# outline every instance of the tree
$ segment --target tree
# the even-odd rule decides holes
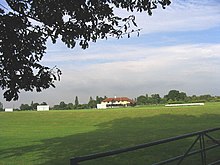
[[[179,100],[185,101],[187,97],[186,93],[182,92],[180,92],[179,95]]]
[[[31,110],[37,110],[37,106],[40,105],[39,103],[35,103],[32,101],[30,106]],[[41,105],[42,105],[42,104],[41,103]],[[46,103],[46,105],[47,105],[47,104]]]
[[[74,109],[74,107],[73,103],[69,103],[66,105],[66,109]]]
[[[90,97],[88,104],[88,108],[96,108],[97,104],[97,101],[95,99],[94,101],[92,97]]]
[[[205,94],[207,95],[201,95],[199,96],[199,100],[205,101],[209,101],[213,99],[211,95],[209,94]]]
[[[30,106],[32,110],[34,109],[33,106],[34,102],[33,104],[33,101],[32,101]]]
[[[75,102],[75,108],[76,110],[79,105],[78,95],[77,97],[76,95]]]
[[[55,110],[59,110],[60,109],[59,105],[54,105],[52,109]]]
[[[89,101],[92,101],[93,99],[90,95]]]
[[[180,92],[177,90],[170,90],[167,96],[166,94],[164,97],[168,102],[168,100],[173,101],[185,101],[185,100],[187,97],[186,93],[182,92]]]
[[[61,110],[65,110],[67,107],[67,103],[66,105],[64,101],[61,101],[59,105],[59,109]]]
[[[77,44],[83,49],[89,48],[89,42],[95,42],[99,39],[104,39],[113,36],[119,38],[126,33],[129,37],[132,32],[136,31],[139,33],[140,29],[130,28],[132,23],[135,27],[136,25],[134,16],[129,16],[126,18],[122,18],[115,14],[115,8],[123,9],[132,12],[136,11],[141,12],[146,12],[150,15],[152,15],[152,10],[157,8],[158,4],[164,8],[171,3],[170,0],[128,0],[83,0],[79,1],[69,0],[6,0],[8,7],[0,5],[0,75],[0,86],[4,91],[4,97],[8,101],[18,99],[20,90],[31,91],[35,90],[39,92],[50,87],[55,87],[54,82],[60,78],[61,72],[57,67],[51,68],[41,65],[40,62],[45,53],[47,40],[51,39],[52,43],[56,43],[57,39],[61,39],[69,48],[74,48]]]
[[[41,104],[38,103],[33,103],[32,108],[33,110],[37,110],[37,106]]]
[[[45,102],[43,102],[39,105],[47,105],[47,103]]]
[[[0,111],[1,111],[5,110],[3,109],[3,105],[0,101]]]
[[[152,94],[151,96],[152,102],[151,103],[155,104],[159,104],[161,100],[161,98],[159,94]]]
[[[105,99],[102,97],[96,96],[96,103],[99,104]]]
[[[143,105],[147,104],[147,100],[146,96],[140,95],[142,96],[137,97],[137,105]]]
[[[20,109],[21,110],[31,110],[31,106],[30,106],[27,104],[21,104]]]

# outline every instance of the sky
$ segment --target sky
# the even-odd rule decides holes
[[[129,39],[125,36],[121,39],[110,38],[107,40],[99,40],[95,43],[90,43],[90,47],[85,50],[79,48],[69,49],[62,43],[58,41],[55,45],[48,41],[46,53],[41,63],[50,67],[56,66],[62,70],[61,81],[55,83],[56,87],[45,90],[41,93],[33,92],[25,92],[21,91],[20,96],[18,101],[6,102],[3,97],[3,91],[0,89],[0,100],[4,105],[4,107],[18,107],[22,104],[30,104],[32,101],[40,103],[45,102],[51,106],[58,104],[62,101],[66,103],[73,103],[77,95],[80,103],[87,103],[90,97],[102,96],[113,97],[128,97],[132,99],[142,95],[149,95],[158,93],[162,97],[167,94],[170,90],[175,89],[184,92],[188,95],[197,95],[210,94],[214,96],[220,96],[220,9],[220,1],[216,0],[173,0],[171,5],[164,10],[159,8],[153,11],[153,15],[149,16],[145,13],[135,13],[138,28],[142,28],[139,38],[135,32]],[[133,14],[120,11],[115,11],[120,15],[124,16]]]

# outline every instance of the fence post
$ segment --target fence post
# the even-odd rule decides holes
[[[204,159],[205,163],[204,161],[205,165],[207,165],[206,152],[205,139],[205,133],[203,131],[202,135],[203,147]]]
[[[70,165],[79,165],[78,162],[77,158],[74,158],[70,159]]]
[[[205,143],[204,136],[204,132],[202,132],[200,138],[200,143],[201,157],[202,165],[206,165],[207,164],[206,159]]]

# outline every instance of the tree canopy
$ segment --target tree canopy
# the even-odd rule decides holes
[[[0,5],[0,83],[1,88],[4,90],[4,97],[7,101],[18,100],[20,90],[31,91],[35,90],[38,92],[50,87],[55,87],[54,82],[60,78],[61,72],[57,67],[50,68],[39,63],[46,52],[46,41],[50,38],[53,43],[56,43],[57,39],[61,39],[69,48],[74,48],[77,44],[83,49],[89,48],[89,42],[95,42],[99,39],[107,38],[112,36],[118,38],[125,34],[129,34],[135,31],[133,28],[130,28],[130,24],[137,26],[135,22],[135,17],[132,15],[126,18],[122,18],[116,14],[114,9],[124,9],[130,12],[145,12],[149,15],[152,15],[152,10],[155,9],[159,5],[164,8],[171,3],[170,0],[87,0],[5,0],[8,6]]]
[[[168,100],[175,101],[185,100],[186,96],[187,97],[186,93],[182,92],[180,92],[177,90],[170,90],[168,94],[168,95],[163,96]]]

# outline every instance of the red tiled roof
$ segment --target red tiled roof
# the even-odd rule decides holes
[[[134,101],[126,97],[117,97],[115,98],[107,98],[102,101],[103,102],[109,102],[122,101],[127,101],[133,104],[134,104]]]

